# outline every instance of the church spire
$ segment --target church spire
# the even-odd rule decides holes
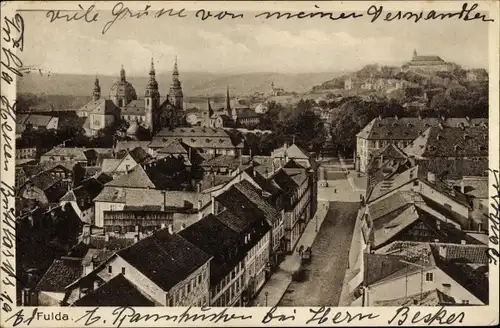
[[[211,106],[210,99],[211,98],[207,98],[208,107],[209,119],[213,114],[213,110]]]
[[[414,49],[413,56],[414,58],[417,57],[417,53],[416,49]]]
[[[179,73],[178,68],[177,60],[177,56],[175,56],[175,59],[173,71],[173,78],[174,80],[178,80]]]
[[[99,84],[99,80],[96,75],[94,86],[93,93],[93,100],[96,101],[100,99],[101,91],[100,85]]]
[[[151,65],[149,74],[151,78],[152,77],[154,80],[155,74],[154,61],[152,57],[151,60]]]
[[[228,115],[231,115],[230,97],[229,91],[229,88],[227,85],[226,92],[226,110],[228,111]]]
[[[125,70],[123,65],[122,63],[120,73],[120,77],[121,81],[125,81],[126,79]]]

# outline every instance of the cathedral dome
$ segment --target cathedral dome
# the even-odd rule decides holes
[[[119,80],[114,83],[110,89],[110,93],[109,94],[110,98],[112,97],[130,99],[128,100],[133,100],[137,99],[137,97],[135,89],[132,85],[132,84],[126,81]]]

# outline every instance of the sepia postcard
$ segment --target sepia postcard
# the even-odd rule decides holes
[[[490,326],[499,324],[499,228],[500,224],[499,99],[499,1],[167,1],[3,1],[1,5],[0,104],[0,327],[127,327],[400,326]]]

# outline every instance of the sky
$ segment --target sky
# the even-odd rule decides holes
[[[22,55],[24,64],[59,73],[103,75],[117,75],[123,63],[128,75],[146,75],[149,69],[150,57],[154,58],[157,72],[170,72],[176,55],[180,71],[208,72],[229,74],[259,72],[294,73],[351,71],[373,63],[399,65],[410,60],[414,49],[421,55],[437,55],[447,61],[455,62],[465,67],[488,67],[488,24],[450,20],[444,22],[426,21],[417,24],[405,21],[370,24],[368,19],[358,20],[331,21],[326,19],[292,20],[261,20],[253,18],[252,12],[237,20],[208,20],[203,22],[191,12],[183,19],[168,17],[118,20],[104,36],[101,32],[104,25],[112,16],[109,12],[100,11],[100,21],[96,23],[87,23],[80,21],[67,22],[60,20],[51,23],[44,11],[22,13],[25,23],[25,49]]]

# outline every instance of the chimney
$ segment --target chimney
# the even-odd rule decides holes
[[[275,166],[274,160],[273,159],[272,166],[272,174],[274,174],[276,169]]]
[[[252,157],[252,149],[250,146],[249,151],[249,155],[251,159]]]
[[[257,170],[256,172],[255,167],[252,168],[253,177],[256,177],[257,173]]]
[[[136,224],[135,227],[135,233],[138,234],[140,229],[140,228],[139,224]]]
[[[441,223],[438,219],[438,221],[436,221],[436,226],[439,231],[441,228]]]
[[[161,223],[161,229],[163,229],[167,226],[166,225],[165,223]]]
[[[421,114],[419,111],[418,118],[420,120],[424,119],[423,118],[422,112]]]
[[[216,214],[215,211],[216,204],[215,203],[216,201],[214,196],[212,196],[211,199],[211,212],[214,216]]]
[[[211,186],[214,187],[215,185],[215,174],[213,171],[211,174]]]
[[[90,271],[93,271],[96,267],[97,261],[97,257],[98,256],[94,255],[91,260],[90,263]]]
[[[466,240],[461,240],[461,244],[464,245],[466,245],[466,243],[467,245]]]
[[[467,122],[470,122],[471,121],[469,116],[467,116],[465,117]]]
[[[106,233],[105,236],[105,242],[109,242],[110,237],[108,233]]]
[[[173,232],[173,225],[171,224],[168,225],[168,230],[169,234],[171,234],[172,236]]]
[[[382,118],[382,113],[378,113],[380,114],[378,116],[379,120],[382,120],[383,116]]]
[[[439,245],[439,256],[445,258],[446,258],[447,251],[446,250],[446,245]]]
[[[202,183],[198,182],[196,184],[196,192],[199,193],[201,192],[201,184]]]
[[[134,243],[137,243],[139,240],[139,235],[137,234],[138,235],[134,235]]]
[[[434,173],[429,171],[427,175],[427,179],[429,182],[434,184],[435,182],[435,175]]]
[[[93,284],[94,291],[95,290],[99,288],[99,281],[96,279]]]
[[[396,116],[395,114],[395,120],[398,120],[399,119],[397,114]]]
[[[463,179],[461,180],[460,189],[462,194],[465,194],[465,184]]]
[[[451,295],[451,284],[443,283],[442,286],[442,292],[447,295]]]
[[[438,125],[441,130],[445,129],[444,128],[443,122],[439,122],[439,124]]]

